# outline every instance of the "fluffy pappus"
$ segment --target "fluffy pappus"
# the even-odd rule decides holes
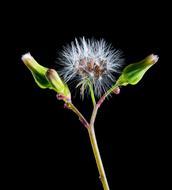
[[[58,62],[62,66],[59,72],[64,81],[67,82],[74,80],[77,82],[76,86],[80,88],[82,96],[85,91],[89,93],[89,85],[91,84],[93,88],[95,94],[98,98],[105,92],[114,84],[115,80],[115,73],[118,73],[121,66],[124,60],[121,51],[117,50],[118,49],[113,49],[111,45],[108,45],[104,39],[99,40],[92,39],[90,40],[83,37],[78,40],[76,38],[71,44],[66,46],[60,54],[60,59],[59,57]]]

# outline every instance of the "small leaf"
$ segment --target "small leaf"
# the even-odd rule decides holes
[[[121,75],[117,81],[118,86],[125,86],[129,84],[134,85],[138,83],[142,78],[148,69],[154,65],[158,60],[158,56],[153,54],[151,54],[141,61],[136,63],[131,64],[125,67]]]

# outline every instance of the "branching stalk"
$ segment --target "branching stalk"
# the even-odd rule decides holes
[[[71,103],[69,101],[68,106],[72,111],[74,111],[77,116],[78,114],[79,119],[82,123],[88,130],[90,140],[91,144],[95,159],[99,173],[99,177],[101,181],[102,185],[104,189],[105,190],[109,190],[109,187],[106,176],[102,161],[99,150],[96,137],[94,128],[94,124],[96,117],[98,109],[100,105],[99,105],[101,100],[99,100],[99,101],[94,107],[91,118],[90,123],[90,125],[87,121],[77,108]],[[94,100],[93,98],[92,100]]]

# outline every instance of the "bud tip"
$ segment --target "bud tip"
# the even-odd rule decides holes
[[[151,54],[149,57],[151,63],[154,64],[158,61],[159,57],[158,55]]]
[[[23,61],[28,59],[32,58],[31,54],[29,52],[27,53],[21,56],[23,57],[21,58]]]

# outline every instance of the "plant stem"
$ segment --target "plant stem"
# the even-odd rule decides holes
[[[90,123],[90,128],[89,126],[88,131],[92,147],[95,158],[99,173],[100,177],[100,179],[102,183],[104,190],[109,190],[109,188],[106,176],[103,165],[100,154],[99,149],[97,143],[96,137],[95,135],[94,124],[97,114],[99,108],[107,96],[115,90],[118,86],[116,83],[112,88],[111,88],[100,98],[98,102],[94,107],[91,118]]]
[[[97,114],[99,108],[107,96],[115,90],[118,86],[116,83],[115,85],[108,90],[99,100],[98,102],[94,107],[91,118],[90,122],[90,126],[94,126],[94,124]]]
[[[94,124],[97,114],[98,108],[99,108],[101,104],[104,100],[105,99],[103,95],[98,102],[94,107],[91,118],[90,123],[90,127],[88,129],[89,136],[93,151],[96,162],[100,177],[99,177],[102,183],[104,190],[109,190],[109,186],[107,180],[105,172],[102,161],[99,150],[97,142],[94,128]]]
[[[94,124],[97,114],[98,108],[99,108],[97,103],[95,107],[94,105],[94,107],[91,118],[90,122],[90,126],[92,126],[93,128]]]
[[[88,130],[90,140],[92,148],[96,162],[100,177],[99,175],[99,177],[102,183],[103,189],[105,190],[109,190],[109,186],[107,180],[105,172],[101,158],[97,142],[95,134],[94,125],[94,124],[96,117],[99,106],[99,104],[96,104],[94,107],[92,115],[90,122],[90,125],[87,121],[77,108],[70,102],[68,102],[68,107],[78,115],[79,119],[82,123]]]
[[[99,177],[102,183],[104,190],[109,190],[109,187],[106,176],[103,165],[100,154],[99,149],[97,143],[97,142],[96,138],[95,133],[93,125],[92,127],[88,128],[88,131],[92,147],[94,155],[98,169],[100,177]]]
[[[77,108],[70,102],[66,103],[68,104],[68,108],[72,110],[79,118],[79,119],[83,125],[87,128],[89,128],[90,125],[89,124],[85,118]]]
[[[103,95],[104,99],[114,91],[114,90],[120,85],[116,83],[115,85],[114,85]]]
[[[91,97],[93,104],[93,108],[96,104],[96,102],[95,98],[92,84],[90,82],[88,83],[90,90]]]

